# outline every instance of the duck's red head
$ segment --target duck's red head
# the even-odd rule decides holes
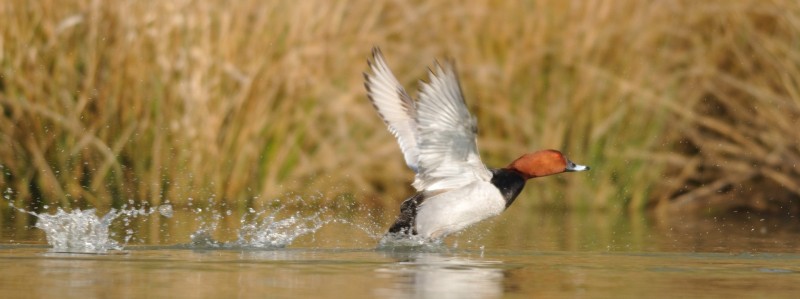
[[[543,150],[526,154],[511,163],[507,168],[520,173],[527,179],[551,175],[565,172],[576,171],[583,171],[591,169],[588,166],[575,164],[564,156],[561,152],[554,150]]]

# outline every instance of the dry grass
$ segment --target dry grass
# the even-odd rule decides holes
[[[0,165],[0,186],[25,203],[108,206],[133,201],[185,203],[189,198],[219,200],[244,206],[270,200],[285,193],[324,190],[329,201],[352,195],[366,203],[396,203],[408,194],[412,173],[404,167],[398,148],[366,100],[360,76],[372,45],[380,45],[399,79],[411,90],[434,58],[451,57],[457,62],[469,105],[479,119],[481,149],[488,165],[502,166],[524,152],[542,148],[562,149],[575,161],[593,166],[591,173],[542,179],[530,183],[521,205],[557,205],[612,209],[641,209],[649,203],[670,206],[718,201],[720,190],[781,191],[752,197],[733,192],[745,204],[777,194],[790,201],[798,196],[798,142],[793,130],[798,111],[800,5],[793,1],[581,1],[435,2],[377,1],[10,1],[0,2]]]
[[[763,212],[790,214],[800,213],[800,153],[797,125],[800,114],[800,56],[797,50],[800,42],[800,5],[793,3],[772,3],[766,6],[753,3],[738,3],[719,14],[710,16],[687,18],[686,22],[696,27],[710,29],[698,38],[675,38],[673,43],[688,51],[684,59],[692,64],[684,73],[685,81],[691,82],[693,88],[681,90],[681,101],[666,101],[664,106],[677,120],[674,131],[668,132],[667,138],[674,146],[670,152],[662,151],[658,156],[672,166],[658,195],[659,203],[670,210],[698,210],[716,212],[743,208]]]

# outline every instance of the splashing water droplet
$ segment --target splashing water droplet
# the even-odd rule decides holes
[[[163,204],[158,207],[158,210],[159,214],[165,217],[170,218],[173,216],[174,212],[172,205],[168,204]]]
[[[417,249],[434,248],[440,248],[443,244],[443,239],[431,240],[415,235],[408,235],[400,233],[388,233],[382,237],[378,244],[378,249],[388,250],[405,249],[413,248]]]
[[[70,212],[66,212],[59,207],[55,214],[32,214],[39,219],[34,226],[45,231],[47,242],[53,247],[53,251],[64,252],[103,253],[112,249],[122,249],[117,242],[109,238],[109,233],[108,228],[112,220],[120,214],[114,209],[100,219],[96,214],[95,209],[91,209],[83,211],[79,210],[74,210]]]
[[[283,219],[278,219],[277,214],[283,209],[279,209],[264,217],[261,221],[256,220],[265,212],[256,213],[256,219],[249,221],[242,219],[242,226],[239,233],[239,238],[235,245],[246,248],[257,248],[262,249],[283,248],[289,245],[297,238],[301,236],[314,233],[330,221],[322,220],[320,216],[325,211],[324,209],[309,216],[304,216],[299,212]]]
[[[220,247],[221,243],[213,239],[209,231],[205,229],[201,229],[190,235],[191,241],[191,245],[196,248],[215,248]]]
[[[110,250],[120,250],[132,237],[134,230],[129,228],[125,230],[124,242],[122,245],[110,238],[116,235],[108,231],[111,223],[120,216],[133,217],[151,215],[155,210],[147,211],[143,208],[122,210],[112,209],[102,217],[98,217],[95,209],[81,210],[77,209],[69,212],[65,211],[59,207],[55,214],[40,214],[19,209],[19,211],[28,213],[38,218],[35,227],[41,229],[45,232],[47,242],[53,247],[52,251],[59,252],[104,253]],[[130,225],[130,218],[125,218],[123,223],[126,228]]]

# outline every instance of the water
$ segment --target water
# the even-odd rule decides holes
[[[95,219],[107,225],[109,248],[86,254],[92,250],[56,250],[43,229],[37,229],[37,216],[16,212],[1,217],[0,240],[0,292],[3,298],[112,298],[116,297],[269,298],[403,298],[608,297],[612,298],[741,297],[795,298],[800,289],[800,226],[796,220],[745,214],[714,218],[679,218],[659,219],[643,215],[610,215],[602,213],[572,213],[551,210],[534,212],[513,208],[496,220],[482,223],[439,244],[424,247],[378,246],[383,230],[387,228],[393,215],[369,210],[347,211],[326,210],[297,212],[278,207],[240,211],[221,209],[146,209],[134,216],[116,211],[109,213],[82,211],[75,219]],[[85,235],[103,231],[90,228]]]
[[[117,242],[110,238],[112,234],[108,231],[111,223],[119,214],[115,209],[101,217],[97,215],[95,209],[83,210],[75,210],[67,212],[59,208],[55,214],[41,214],[31,213],[38,218],[35,227],[44,231],[46,236],[47,243],[53,247],[52,251],[62,252],[104,253],[109,250],[122,248]]]

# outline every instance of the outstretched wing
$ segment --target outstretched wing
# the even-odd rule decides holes
[[[367,61],[372,74],[364,73],[366,89],[370,100],[381,117],[387,125],[390,132],[396,137],[408,167],[418,173],[418,134],[416,120],[416,104],[409,96],[394,76],[386,63],[380,50],[374,46],[373,51],[373,61]]]
[[[487,181],[491,179],[491,174],[481,161],[478,153],[476,140],[477,126],[476,120],[471,116],[466,106],[453,63],[440,64],[436,62],[435,71],[429,70],[429,83],[421,83],[421,93],[416,109],[417,140],[419,148],[418,169],[413,186],[418,190],[430,191],[462,187],[477,180]]]

